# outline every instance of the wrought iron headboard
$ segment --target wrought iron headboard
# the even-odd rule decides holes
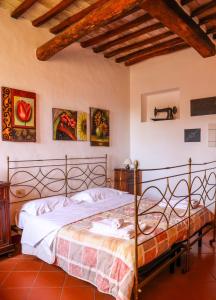
[[[56,195],[61,195],[70,196],[74,193],[93,187],[106,186],[108,181],[107,172],[107,155],[95,157],[86,157],[80,158],[70,157],[66,155],[64,158],[50,159],[22,160],[12,160],[8,157],[7,161],[8,165],[8,180],[10,183],[10,193],[11,203],[18,203],[40,198],[48,197]]]

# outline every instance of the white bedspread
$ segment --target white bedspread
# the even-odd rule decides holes
[[[28,254],[34,254],[48,263],[54,263],[55,257],[55,238],[58,231],[64,226],[103,212],[117,208],[130,203],[134,201],[133,195],[128,194],[124,194],[115,197],[113,200],[113,198],[107,199],[93,203],[85,203],[87,202],[75,203],[68,207],[61,208],[56,211],[47,213],[39,216],[32,216],[26,221],[21,240],[22,245],[23,253]],[[32,249],[31,251],[28,249]]]

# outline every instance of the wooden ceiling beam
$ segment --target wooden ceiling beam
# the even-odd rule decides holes
[[[214,0],[213,0],[209,2],[200,6],[192,11],[191,16],[192,17],[198,16],[202,14],[203,13],[204,13],[210,9],[211,9],[215,7],[216,7],[216,1]]]
[[[61,33],[44,44],[37,49],[36,53],[38,60],[47,60],[57,53],[65,48],[71,44],[77,41],[84,36],[104,25],[112,20],[114,20],[124,13],[129,11],[142,2],[144,0],[105,0],[107,1],[92,11],[83,18],[77,22],[72,26],[66,29]]]
[[[181,5],[183,6],[188,4],[192,2],[193,1],[195,0],[181,0]]]
[[[86,16],[92,11],[93,11],[99,7],[103,4],[106,3],[106,0],[100,0],[95,3],[82,10],[75,14],[69,17],[50,29],[50,32],[54,34],[57,34],[61,32],[67,28],[80,20]],[[119,19],[120,19],[140,10],[140,8],[139,6],[135,6],[131,11],[128,11],[121,14],[115,21]]]
[[[145,39],[142,41],[138,42],[122,47],[121,47],[109,52],[106,52],[104,55],[105,58],[110,58],[117,55],[121,53],[127,52],[131,50],[139,48],[143,46],[157,42],[161,40],[169,37],[175,34],[171,33],[173,32],[168,31],[150,38]]]
[[[34,20],[32,22],[33,26],[37,27],[40,26],[48,21],[54,17],[58,14],[65,10],[66,8],[74,2],[77,0],[62,0],[60,2],[45,13]]]
[[[50,29],[50,32],[54,34],[57,34],[63,31],[68,27],[72,25],[88,15],[91,12],[98,8],[105,3],[106,3],[106,0],[98,0],[98,1],[75,14],[70,17],[69,17],[58,24]]]
[[[199,20],[199,24],[202,25],[206,24],[212,21],[215,23],[216,21],[216,13],[213,13],[204,17]]]
[[[18,19],[16,18],[18,18],[30,8],[33,4],[37,2],[37,0],[25,0],[11,13],[11,17]]]
[[[157,51],[165,49],[184,43],[184,41],[180,38],[178,37],[161,43],[159,43],[153,46],[147,47],[142,49],[120,57],[116,58],[116,62],[119,63],[127,61],[141,55],[146,55],[151,53]]]
[[[85,41],[81,42],[81,46],[85,48],[88,47],[98,44],[108,39],[124,32],[130,29],[138,26],[145,23],[146,22],[152,20],[152,18],[148,13],[137,18],[118,27],[108,31],[102,34],[92,38]]]
[[[155,23],[155,24],[145,27],[141,29],[125,35],[109,42],[102,44],[94,48],[93,49],[95,53],[101,52],[106,50],[112,47],[122,43],[127,42],[132,39],[140,36],[154,31],[159,29],[164,28],[164,25],[160,23]]]
[[[216,54],[216,49],[214,44],[208,36],[204,32],[195,22],[179,5],[175,0],[157,0],[156,2],[151,0],[144,0],[141,7],[151,15],[156,18],[173,32],[183,39],[187,44],[191,46],[204,57],[212,56]]]
[[[189,48],[190,46],[184,43],[177,45],[173,47],[164,49],[163,50],[159,50],[146,55],[140,55],[132,59],[125,62],[126,67],[127,66],[131,66],[138,63],[154,57],[164,55],[169,54],[182,50]]]

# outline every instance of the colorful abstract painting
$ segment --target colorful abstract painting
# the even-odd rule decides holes
[[[36,142],[36,95],[35,93],[19,90],[6,87],[2,87],[2,137],[4,141],[25,142]]]
[[[78,112],[77,115],[77,139],[80,141],[87,141],[87,118],[88,116],[86,112]]]
[[[110,111],[101,109],[95,108],[90,108],[90,126],[91,124],[90,133],[91,131],[90,137],[91,145],[94,146],[109,146],[110,141],[109,134],[109,112]]]
[[[52,113],[53,111],[53,139],[56,140],[66,140],[77,141],[77,112],[75,111],[61,109],[57,108],[53,108]]]

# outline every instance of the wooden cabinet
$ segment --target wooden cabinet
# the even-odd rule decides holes
[[[9,203],[9,183],[4,182],[0,182],[0,255],[9,253],[13,252],[14,248],[14,246],[11,242],[11,237],[10,222]]]
[[[121,168],[123,169],[114,169],[114,188],[118,189],[119,190],[128,192],[132,194],[134,194],[134,171],[133,169],[127,170],[129,169],[125,169]],[[137,182],[140,183],[142,180],[142,172],[138,170],[137,175]],[[142,188],[142,184],[138,184],[137,185],[137,189],[138,195],[141,195]]]

